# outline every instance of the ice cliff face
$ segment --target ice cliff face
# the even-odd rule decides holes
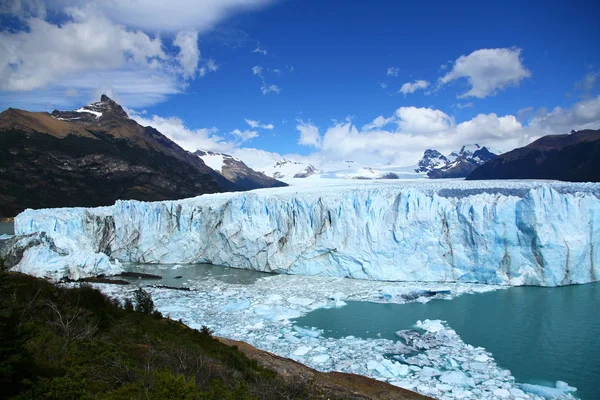
[[[208,263],[264,271],[294,274],[339,276],[362,279],[414,281],[473,282],[497,284],[555,286],[594,281],[600,278],[600,201],[592,192],[600,189],[597,185],[514,183],[502,189],[485,187],[485,183],[456,182],[445,185],[388,184],[306,189],[288,188],[261,190],[253,192],[206,195],[186,200],[157,202],[119,201],[112,207],[25,211],[15,219],[16,234],[44,232],[65,252],[88,253],[88,258],[98,252],[121,261],[152,263]],[[445,193],[477,193],[458,198],[441,196]],[[45,260],[37,260],[41,267]]]

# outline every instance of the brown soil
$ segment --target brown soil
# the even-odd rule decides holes
[[[223,338],[217,338],[223,343],[231,346],[235,346],[249,358],[255,360],[261,365],[276,372],[284,379],[294,382],[304,381],[306,383],[315,385],[330,398],[339,398],[353,400],[377,399],[386,400],[423,400],[431,398],[414,392],[360,375],[336,372],[330,372],[326,373],[317,371],[297,362],[256,348],[246,343]]]

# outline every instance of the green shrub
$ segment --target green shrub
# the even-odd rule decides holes
[[[135,311],[145,314],[151,314],[154,310],[154,304],[151,295],[143,289],[140,288],[134,291],[135,307]]]

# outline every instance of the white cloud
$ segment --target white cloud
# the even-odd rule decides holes
[[[224,0],[217,2],[206,0],[175,0],[167,3],[156,0],[145,0],[143,6],[136,0],[105,1],[101,0],[11,0],[0,3],[0,14],[7,14],[20,19],[25,29],[19,30],[0,28],[0,84],[1,98],[16,99],[27,108],[38,107],[43,103],[56,104],[60,102],[49,98],[49,94],[64,91],[67,87],[89,98],[93,93],[75,84],[90,80],[126,99],[135,98],[134,102],[123,104],[130,107],[136,107],[164,100],[170,94],[183,92],[190,80],[218,70],[218,66],[212,58],[202,62],[198,45],[198,35],[207,31],[226,18],[238,12],[259,8],[273,2],[269,0]],[[46,20],[46,15],[59,16],[60,24],[56,23],[57,18]],[[121,79],[125,74],[132,78],[129,82]],[[266,91],[272,92],[278,89],[267,86]],[[153,87],[152,82],[158,83],[158,88]],[[141,85],[134,87],[135,81]]]
[[[316,148],[320,148],[322,139],[318,128],[310,121],[297,120],[297,124],[296,129],[300,132],[300,136],[298,140],[298,144],[306,146],[311,146]]]
[[[198,73],[200,77],[203,77],[210,72],[214,72],[218,70],[219,66],[219,65],[216,64],[216,62],[211,58],[205,62],[203,66],[199,68]]]
[[[517,48],[498,48],[494,49],[481,49],[473,52],[467,56],[463,55],[456,60],[451,70],[439,80],[440,85],[444,85],[456,80],[463,78],[467,79],[470,86],[470,90],[463,94],[458,96],[459,98],[470,97],[482,98],[493,95],[509,86],[518,86],[522,80],[531,76],[531,72],[524,66],[521,57],[521,49]]]
[[[135,120],[140,124],[144,126],[152,126],[186,150],[193,152],[197,150],[201,150],[221,152],[227,152],[231,150],[235,147],[234,143],[228,142],[222,137],[217,135],[218,129],[214,128],[189,129],[181,119],[176,117],[169,117],[165,118],[154,115],[147,118],[138,113],[129,112],[131,118]]]
[[[270,85],[263,86],[261,87],[261,91],[263,95],[266,95],[271,92],[279,94],[281,92],[281,88],[274,84],[270,84]]]
[[[262,74],[263,68],[260,66],[255,66],[253,67],[252,68],[252,72],[253,74],[258,76],[262,76]]]
[[[258,44],[256,48],[256,49],[253,50],[253,53],[258,53],[263,55],[267,55],[268,53],[266,49],[261,48],[260,44]]]
[[[424,80],[417,80],[412,83],[408,82],[403,84],[399,91],[399,92],[404,94],[406,96],[407,94],[411,94],[418,90],[422,90],[426,89],[429,85],[429,82]]]
[[[459,103],[455,104],[455,107],[459,108],[457,109],[473,108],[474,106],[475,105],[471,102],[467,102],[469,103]]]
[[[72,9],[72,20],[59,26],[37,18],[27,20],[29,31],[22,31],[14,33],[6,31],[0,32],[0,90],[17,91],[26,91],[41,88],[64,79],[69,75],[95,71],[115,70],[130,66],[146,71],[150,70],[158,72],[165,67],[166,56],[160,38],[153,38],[140,31],[129,31],[118,25],[114,24],[102,16]]]
[[[259,136],[258,132],[256,131],[235,129],[230,133],[233,135],[237,137],[238,138],[238,142],[236,143],[240,144],[247,141],[257,137]]]
[[[386,75],[389,76],[398,77],[400,69],[397,67],[388,67]]]
[[[387,83],[383,82],[381,82],[380,85],[382,89],[386,89],[388,87]]]
[[[281,92],[281,88],[274,84],[269,84],[267,83],[263,73],[264,70],[263,67],[257,65],[257,66],[252,67],[252,73],[257,76],[261,79],[262,85],[260,89],[263,95],[266,95],[270,93],[274,93],[278,94]]]
[[[53,0],[47,2],[47,7],[60,10],[69,7],[80,7],[88,5],[102,12],[117,23],[153,32],[160,31],[177,32],[183,30],[195,30],[200,33],[204,33],[212,29],[219,23],[240,12],[256,10],[275,2],[271,0],[172,0],[168,1],[158,0],[120,0],[116,1],[98,0]]]
[[[274,129],[274,125],[272,124],[261,124],[260,121],[253,120],[249,119],[245,119],[245,122],[252,128],[257,129],[257,128],[261,129],[272,130]]]
[[[196,72],[200,58],[200,51],[198,47],[198,33],[195,31],[183,31],[178,32],[173,43],[176,46],[180,49],[179,53],[177,57],[181,65],[183,77],[187,79],[194,78],[196,74]]]

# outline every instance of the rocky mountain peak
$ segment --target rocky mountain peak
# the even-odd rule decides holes
[[[61,120],[89,125],[96,123],[101,120],[104,120],[110,118],[125,119],[129,119],[128,115],[120,105],[103,93],[99,102],[95,102],[71,111],[64,111],[54,110],[51,115],[56,119]]]

